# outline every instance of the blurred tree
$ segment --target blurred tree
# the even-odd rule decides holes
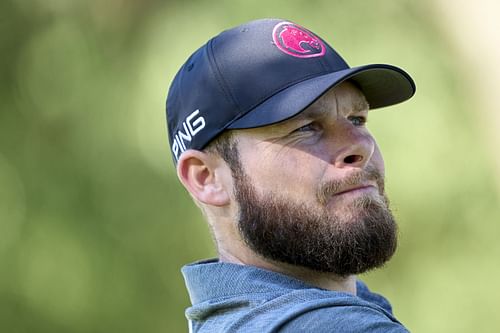
[[[470,93],[468,101],[471,112],[479,119],[478,124],[483,141],[491,153],[487,157],[494,162],[496,169],[495,179],[500,190],[500,154],[496,153],[500,142],[500,113],[497,99],[498,81],[500,74],[500,3],[494,0],[462,1],[439,0],[433,3],[438,16],[440,17],[439,26],[450,39],[454,45],[457,55],[470,70],[464,71],[465,84]]]
[[[500,319],[495,315],[498,292],[492,289],[500,270],[494,263],[500,253],[498,192],[491,181],[497,132],[498,118],[493,105],[497,51],[486,51],[487,37],[496,24],[484,25],[459,19],[464,28],[441,24],[463,17],[463,9],[474,18],[481,8],[458,7],[443,0],[440,7],[432,1],[278,1],[125,1],[6,0],[1,2],[0,109],[0,332],[186,332],[187,327],[183,312],[189,302],[179,270],[187,262],[215,255],[207,228],[200,214],[175,177],[165,131],[164,101],[170,80],[189,54],[212,36],[226,28],[259,17],[285,17],[309,27],[340,49],[352,66],[375,61],[400,65],[415,76],[419,91],[411,102],[373,114],[369,122],[386,157],[388,172],[388,189],[401,224],[401,245],[398,254],[387,268],[364,277],[374,289],[389,296],[400,319],[416,332],[441,332],[495,331],[500,329]],[[474,34],[467,39],[471,46],[451,47],[444,31],[454,36],[466,31]],[[456,48],[479,55],[484,61],[473,62],[456,56]],[[493,4],[487,3],[488,15],[495,17]],[[471,79],[475,84],[476,90],[463,82]],[[472,66],[482,77],[469,74]],[[488,136],[483,134],[484,127],[490,128]]]

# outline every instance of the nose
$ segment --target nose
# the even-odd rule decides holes
[[[363,132],[356,128],[352,128],[344,131],[343,138],[337,138],[337,147],[338,149],[331,164],[338,168],[364,168],[369,162],[375,150],[375,143],[373,137],[365,131]]]

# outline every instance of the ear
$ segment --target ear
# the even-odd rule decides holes
[[[214,206],[223,206],[229,204],[230,198],[221,175],[224,174],[218,172],[223,166],[218,158],[210,154],[201,151],[189,149],[183,152],[178,161],[177,168],[177,174],[181,182],[194,198],[203,203]]]

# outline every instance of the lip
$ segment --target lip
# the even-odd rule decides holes
[[[359,192],[360,193],[372,191],[377,189],[374,185],[368,184],[366,185],[361,185],[346,189],[336,193],[334,196],[339,196],[349,194],[354,194]]]

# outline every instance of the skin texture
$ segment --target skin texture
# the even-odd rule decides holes
[[[360,220],[359,202],[376,202],[385,207],[383,183],[384,167],[383,159],[374,139],[365,126],[369,108],[363,95],[353,84],[346,82],[331,89],[303,112],[288,120],[272,125],[254,129],[236,130],[234,134],[246,183],[251,185],[255,198],[267,200],[278,195],[284,203],[288,202],[306,207],[308,211],[343,217],[337,221],[337,227],[349,229]],[[235,190],[235,182],[241,187],[243,183],[236,178],[226,162],[217,155],[189,149],[182,154],[177,167],[178,177],[203,211],[212,230],[221,261],[257,266],[292,276],[322,288],[356,293],[355,274],[339,274],[284,262],[259,253],[245,238],[239,226],[241,193]],[[376,171],[378,179],[367,177],[367,170]],[[389,259],[395,249],[395,238],[394,245],[384,262]],[[371,268],[382,265],[378,263]]]

